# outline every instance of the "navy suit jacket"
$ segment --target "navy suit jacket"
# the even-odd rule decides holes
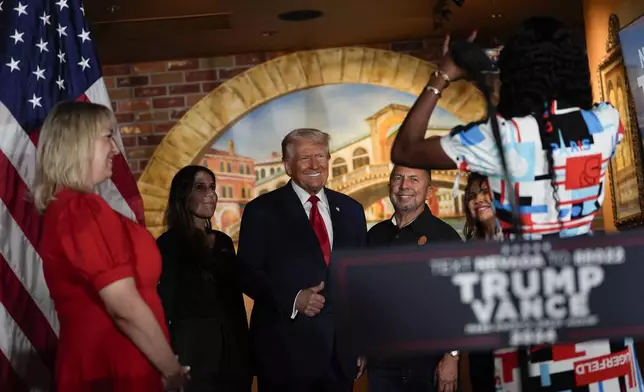
[[[346,377],[353,379],[357,371],[356,358],[343,353],[342,347],[337,347],[327,276],[328,272],[318,240],[301,203],[290,182],[286,185],[251,201],[244,209],[240,230],[238,253],[243,291],[254,300],[250,329],[253,351],[255,374],[278,381],[291,378],[310,379],[322,377],[328,371],[333,360],[337,360]],[[325,194],[329,203],[333,232],[333,251],[344,248],[360,248],[366,246],[366,222],[363,208],[356,200],[325,187]],[[325,305],[321,313],[311,318],[301,313],[291,319],[296,294],[301,290],[318,285],[321,281],[325,281]]]

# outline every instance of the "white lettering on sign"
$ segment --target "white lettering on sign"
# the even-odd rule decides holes
[[[480,273],[473,272],[457,274],[452,277],[452,283],[458,287],[462,303],[470,305],[478,323],[484,325],[506,323],[510,324],[531,321],[551,320],[557,322],[562,322],[568,319],[586,318],[590,316],[588,297],[591,291],[602,284],[604,280],[604,269],[599,265],[586,265],[576,268],[571,266],[558,269],[551,267],[543,269],[533,269],[522,271],[491,271]]]
[[[528,330],[523,330],[513,331],[510,335],[510,346],[526,346],[534,344],[554,343],[557,338],[557,334],[555,330],[551,328],[546,329]]]
[[[460,301],[472,311],[473,320],[464,325],[465,334],[472,335],[494,333],[507,333],[511,344],[539,344],[556,341],[558,328],[579,328],[596,326],[600,321],[598,315],[593,313],[589,299],[593,290],[603,285],[606,277],[606,269],[626,263],[626,250],[621,246],[612,246],[569,249],[552,246],[548,243],[508,243],[501,246],[498,254],[429,259],[428,264],[434,276],[447,277],[458,291]]]
[[[584,375],[588,373],[592,373],[621,366],[629,362],[630,360],[630,356],[628,353],[625,353],[614,356],[610,356],[598,359],[583,363],[580,363],[575,366],[575,373],[578,375]]]
[[[608,248],[586,249],[575,250],[573,257],[573,261],[575,265],[604,265],[623,264],[625,261],[625,251],[623,247],[606,247]]]

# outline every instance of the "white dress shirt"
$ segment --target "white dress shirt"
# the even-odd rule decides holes
[[[329,204],[323,188],[315,195],[319,198],[318,205],[318,209],[323,220],[328,234],[330,246],[331,250],[333,247],[333,231]],[[310,215],[312,204],[309,200],[311,195],[293,181],[291,181],[294,190],[301,202],[308,218],[310,219]],[[295,306],[297,296],[302,291],[300,290],[296,296],[293,305],[293,309],[291,317],[293,320],[298,312]]]

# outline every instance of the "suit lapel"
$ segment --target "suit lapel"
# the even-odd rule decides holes
[[[333,234],[333,249],[336,249],[342,246],[343,239],[345,239],[345,236],[341,234],[342,228],[341,222],[342,220],[342,215],[340,207],[338,204],[334,194],[327,188],[325,188],[325,192],[329,205],[330,215],[332,224]]]

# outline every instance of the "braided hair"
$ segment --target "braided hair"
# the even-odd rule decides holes
[[[486,71],[490,72],[490,64],[485,61],[482,51],[471,44],[461,42],[450,45],[450,51],[456,64],[467,72],[470,77],[477,83],[488,103],[488,116],[491,122],[494,139],[499,152],[507,183],[512,184],[509,177],[498,125],[497,112],[504,118],[521,117],[532,115],[537,119],[544,147],[557,215],[557,219],[561,223],[558,189],[554,167],[552,144],[558,144],[559,139],[551,121],[553,116],[550,104],[555,100],[587,110],[593,106],[588,60],[583,40],[568,26],[556,19],[549,17],[533,17],[524,21],[507,41],[501,51],[497,65],[501,84],[498,104],[495,108],[491,100],[491,92],[486,82]],[[513,201],[513,226],[517,232],[520,226],[516,204]],[[517,200],[512,186],[507,186],[511,201]]]
[[[593,106],[588,59],[582,39],[569,27],[557,19],[546,17],[533,17],[524,21],[506,43],[499,57],[498,64],[500,71],[500,98],[497,108],[499,114],[506,118],[534,115],[537,119],[544,147],[557,215],[557,219],[561,225],[560,206],[554,164],[552,144],[559,144],[559,137],[552,124],[552,114],[551,102],[555,100],[583,109],[589,109]]]
[[[497,64],[500,70],[500,100],[497,107],[498,113],[507,118],[527,116],[533,114],[543,114],[544,104],[556,99],[586,109],[592,108],[592,94],[588,59],[583,42],[568,26],[554,18],[546,17],[533,17],[524,21],[506,43],[501,53]]]

